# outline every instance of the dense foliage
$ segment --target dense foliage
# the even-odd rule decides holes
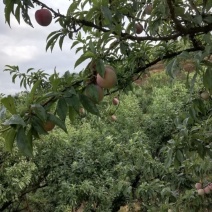
[[[60,29],[51,32],[47,38],[46,50],[53,50],[57,43],[62,50],[65,37],[72,40],[71,48],[75,48],[81,55],[75,63],[75,67],[88,59],[88,65],[78,74],[68,71],[61,77],[55,69],[55,74],[49,75],[42,70],[35,71],[31,68],[22,73],[17,65],[7,65],[5,70],[11,73],[13,82],[20,78],[20,86],[27,87],[29,91],[25,107],[21,111],[17,109],[14,98],[10,96],[1,100],[3,106],[0,110],[1,118],[6,110],[11,113],[3,123],[1,132],[7,143],[8,149],[12,149],[13,143],[16,141],[20,150],[27,156],[32,156],[34,140],[47,133],[45,122],[52,122],[67,132],[65,120],[68,115],[72,121],[75,113],[79,113],[81,107],[93,114],[100,116],[101,112],[98,104],[104,95],[109,95],[116,92],[131,89],[133,79],[139,78],[150,67],[160,61],[166,64],[166,71],[172,77],[176,76],[179,71],[184,69],[184,62],[190,61],[195,72],[193,79],[194,84],[197,76],[201,76],[204,90],[210,95],[212,90],[211,75],[211,63],[210,59],[212,42],[211,32],[212,28],[212,4],[210,0],[203,1],[199,0],[192,1],[188,0],[141,0],[137,1],[121,0],[83,0],[71,1],[66,14],[61,14],[59,8],[51,8],[40,0],[4,0],[5,8],[5,20],[10,26],[10,19],[13,15],[19,23],[23,20],[32,27],[29,11],[36,6],[42,7],[35,12],[35,18],[38,24],[48,27],[53,20],[59,24]],[[101,78],[105,78],[106,82],[102,82]]]
[[[211,136],[211,118],[206,118],[203,113],[208,113],[211,107],[211,101],[202,100],[198,93],[200,86],[195,86],[192,95],[185,86],[183,78],[174,82],[170,82],[169,78],[163,74],[156,74],[148,79],[142,87],[134,86],[132,91],[120,96],[120,102],[118,106],[110,105],[110,110],[115,113],[118,118],[116,122],[112,121],[104,116],[100,118],[87,114],[83,117],[79,115],[70,125],[68,120],[68,135],[58,128],[48,136],[43,136],[35,142],[35,156],[31,159],[21,156],[16,147],[12,154],[5,151],[3,138],[1,140],[0,161],[1,165],[0,184],[0,211],[75,211],[79,210],[88,211],[126,211],[130,209],[134,211],[167,211],[171,209],[175,211],[211,211],[212,194],[205,194],[204,197],[198,195],[194,186],[196,182],[201,182],[205,186],[212,181],[211,152],[210,140]],[[193,119],[191,115],[187,121],[189,110],[193,105],[194,100],[202,103],[202,112]],[[25,100],[24,93],[19,98],[19,105],[23,104]],[[111,102],[111,96],[103,101],[103,107]],[[203,142],[201,151],[197,148],[199,142]],[[210,154],[203,154],[203,152],[210,152]]]
[[[21,18],[32,27],[29,11],[36,6],[42,7],[34,13],[38,24],[46,27],[56,21],[60,29],[50,33],[47,39],[46,50],[53,50],[57,43],[62,50],[66,37],[72,41],[71,47],[82,53],[73,68],[87,60],[88,64],[82,71],[74,74],[72,69],[61,76],[56,70],[50,75],[43,70],[35,70],[31,67],[26,71],[19,70],[17,65],[6,65],[5,71],[10,72],[14,84],[19,77],[20,83],[27,91],[13,96],[1,95],[0,112],[1,127],[0,148],[0,211],[115,211],[203,211],[211,211],[212,151],[212,119],[211,112],[212,78],[211,63],[212,45],[212,0],[141,0],[137,1],[121,0],[72,0],[66,14],[61,14],[59,8],[52,8],[38,0],[4,0],[6,24],[10,25],[10,19],[13,15],[20,24]],[[163,74],[157,74],[150,78],[146,77],[150,68],[159,62],[163,65],[168,77]],[[140,80],[144,83],[140,88],[133,81]]]

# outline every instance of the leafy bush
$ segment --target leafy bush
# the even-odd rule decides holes
[[[196,182],[202,182],[205,187],[212,180],[211,155],[211,146],[210,142],[211,136],[211,118],[201,113],[197,114],[198,120],[189,122],[189,117],[184,120],[184,116],[189,114],[189,110],[196,98],[194,93],[189,103],[188,98],[189,94],[183,84],[177,81],[173,84],[159,82],[166,76],[154,75],[145,86],[149,88],[140,87],[120,96],[120,103],[117,107],[111,104],[111,95],[103,103],[101,107],[107,108],[112,113],[116,113],[117,121],[112,121],[103,114],[101,118],[92,116],[88,114],[84,117],[80,117],[68,125],[68,135],[56,128],[49,136],[42,136],[35,144],[35,155],[31,159],[21,156],[17,149],[11,154],[5,152],[2,139],[0,149],[0,159],[1,165],[0,182],[1,196],[0,209],[4,211],[16,210],[51,211],[75,211],[79,209],[86,211],[117,211],[122,207],[133,208],[136,202],[141,211],[166,211],[170,208],[174,211],[201,211],[210,210],[211,194],[207,194],[204,198],[198,196],[194,186]],[[210,107],[210,101],[202,104],[207,112]],[[201,140],[203,150],[199,149],[197,143]],[[146,103],[144,108],[142,102]]]

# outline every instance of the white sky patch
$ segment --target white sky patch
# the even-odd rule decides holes
[[[18,62],[29,60],[33,58],[40,53],[39,52],[39,51],[37,47],[35,46],[31,46],[25,45],[27,46],[7,46],[2,49],[3,52],[10,57],[13,57],[17,60],[15,61],[20,61]]]
[[[75,69],[74,70],[74,65],[77,59],[80,57],[81,53],[76,54],[74,49],[70,49],[73,41],[67,38],[64,41],[63,50],[61,51],[56,42],[55,47],[52,53],[49,49],[46,53],[46,39],[49,34],[53,31],[59,30],[61,28],[58,23],[55,23],[55,19],[53,19],[51,24],[47,27],[43,27],[38,24],[35,20],[34,12],[42,7],[35,6],[35,8],[29,10],[29,15],[34,28],[33,28],[28,25],[21,19],[20,26],[15,18],[11,15],[11,28],[5,23],[4,10],[4,5],[2,1],[0,1],[0,69],[0,93],[11,94],[16,93],[21,90],[19,84],[18,79],[16,84],[12,83],[11,75],[7,72],[3,72],[5,65],[19,66],[21,73],[25,72],[29,68],[33,68],[36,70],[40,69],[44,70],[48,73],[53,73],[55,67],[58,72],[62,75],[65,71],[69,70],[71,72],[78,72],[82,70],[86,66],[89,61],[84,62]],[[72,1],[65,1],[64,0],[62,4],[61,1],[43,0],[43,4],[44,3],[56,11],[59,9],[60,13],[66,15],[66,12]]]

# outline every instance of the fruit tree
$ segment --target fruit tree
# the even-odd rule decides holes
[[[30,68],[25,75],[20,73],[18,66],[7,65],[5,70],[11,72],[13,81],[18,76],[21,80],[21,86],[30,88],[25,107],[21,111],[16,108],[15,99],[11,96],[3,97],[1,103],[0,117],[4,119],[1,131],[7,143],[7,148],[11,150],[15,140],[19,148],[25,155],[32,156],[33,140],[48,132],[43,126],[47,120],[67,131],[65,122],[67,115],[72,120],[82,107],[89,113],[96,115],[101,115],[98,108],[102,98],[102,92],[106,95],[114,94],[118,96],[120,92],[129,90],[134,80],[139,78],[153,65],[161,61],[165,64],[166,72],[172,77],[184,69],[183,64],[189,60],[193,65],[194,76],[188,83],[191,88],[199,74],[202,79],[203,90],[212,95],[212,74],[210,56],[212,52],[212,0],[197,0],[193,1],[187,0],[140,0],[136,1],[126,0],[78,0],[70,1],[66,14],[61,14],[58,8],[51,8],[44,2],[37,0],[5,0],[5,20],[10,26],[10,17],[14,15],[19,23],[21,15],[24,21],[32,27],[31,19],[36,18],[38,24],[47,27],[55,22],[59,23],[60,27],[57,31],[49,32],[45,49],[53,51],[55,45],[63,46],[65,37],[71,38],[72,42],[71,48],[77,47],[77,52],[81,51],[81,55],[75,63],[75,67],[85,61],[89,61],[88,65],[78,74],[67,71],[62,77],[56,72],[50,76],[43,71],[33,72]],[[36,5],[41,8],[35,13],[35,17],[30,17],[28,12]],[[6,111],[8,112],[5,118]]]

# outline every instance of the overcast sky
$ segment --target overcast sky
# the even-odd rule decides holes
[[[12,18],[11,23],[11,28],[5,23],[4,12],[4,4],[0,0],[0,93],[9,94],[14,94],[21,90],[20,89],[19,83],[13,84],[9,72],[3,72],[5,65],[15,65],[19,66],[21,72],[25,72],[29,68],[35,68],[35,70],[42,69],[49,73],[53,73],[54,68],[56,67],[57,71],[63,73],[68,70],[71,72],[82,70],[83,66],[78,67],[74,71],[74,64],[80,55],[81,54],[76,55],[74,50],[70,50],[70,46],[72,45],[72,41],[68,39],[64,40],[63,50],[62,52],[59,48],[57,43],[52,53],[49,49],[47,53],[45,49],[46,45],[46,39],[49,33],[55,30],[61,29],[59,25],[54,23],[54,21],[47,27],[43,27],[37,24],[34,17],[35,12],[39,7],[30,10],[30,15],[32,23],[34,27],[33,28],[26,24],[22,20],[20,26],[14,18]],[[44,3],[56,10],[59,9],[61,13],[65,14],[68,6],[70,5],[70,1],[66,0],[60,1],[45,0]],[[83,64],[86,65],[87,62]]]

